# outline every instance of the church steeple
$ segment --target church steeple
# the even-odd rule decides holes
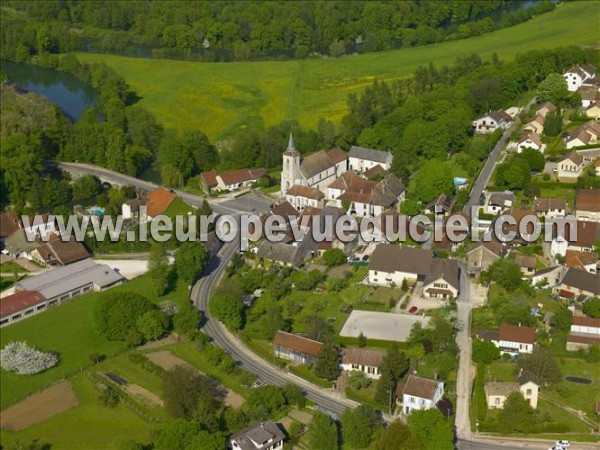
[[[284,153],[286,155],[296,156],[300,154],[299,153],[295,148],[292,133],[290,132],[287,149]]]
[[[301,161],[300,153],[295,148],[292,134],[290,132],[287,150],[283,154],[283,168],[281,176],[281,192],[282,196],[295,184],[301,181],[301,173],[300,169]]]

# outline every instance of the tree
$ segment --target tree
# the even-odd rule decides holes
[[[556,359],[552,351],[545,347],[538,345],[534,347],[532,354],[525,354],[518,359],[519,367],[532,373],[539,384],[554,384],[559,382],[562,378],[560,368]]]
[[[145,340],[149,341],[158,339],[165,334],[169,327],[169,317],[162,311],[158,309],[149,311],[137,318],[136,323],[137,328]]]
[[[332,249],[326,250],[323,255],[323,260],[328,267],[338,266],[346,262],[346,255],[341,249],[333,248]]]
[[[130,335],[137,332],[137,319],[146,313],[157,308],[148,299],[140,294],[132,292],[111,292],[101,297],[97,302],[95,306],[95,323],[100,333],[110,340],[127,340]]]
[[[336,450],[338,447],[338,432],[336,424],[329,416],[322,412],[317,411],[313,414],[313,418],[309,426],[308,435],[308,447],[312,450]]]
[[[496,184],[512,189],[522,189],[526,186],[530,179],[530,167],[528,162],[522,158],[516,158],[510,163],[504,163],[499,166],[496,173]]]
[[[547,113],[544,119],[544,124],[543,133],[547,136],[552,137],[557,136],[561,133],[563,126],[562,116],[559,111],[551,112]]]
[[[362,371],[358,370],[354,370],[349,373],[347,380],[349,385],[352,389],[359,390],[371,386],[372,380],[365,375]]]
[[[507,259],[501,259],[494,262],[490,268],[489,272],[491,279],[510,292],[516,290],[522,283],[521,279],[522,275],[520,268],[513,260]]]
[[[545,159],[543,155],[540,151],[530,148],[525,148],[521,153],[520,157],[526,160],[529,165],[530,171],[540,172],[544,169]]]
[[[169,289],[171,269],[169,265],[168,258],[166,251],[165,246],[159,243],[153,243],[151,247],[148,263],[148,272],[155,290],[158,296],[164,295]]]
[[[339,57],[345,55],[346,51],[345,50],[345,45],[343,41],[339,40],[335,40],[330,44],[329,49],[330,55],[334,57]]]
[[[159,450],[186,449],[191,442],[200,430],[198,424],[195,422],[186,420],[182,418],[178,418],[178,419],[167,422],[160,430],[154,443],[154,449]]]
[[[185,335],[189,337],[194,335],[198,329],[201,317],[200,312],[188,302],[186,302],[173,317],[173,324],[174,330],[178,333]]]
[[[367,338],[363,333],[362,331],[361,331],[357,339],[357,345],[359,348],[363,348],[366,347],[367,343]]]
[[[85,175],[74,181],[72,188],[73,196],[73,200],[81,200],[88,199],[94,196],[99,192],[100,188],[100,184],[98,179],[91,175]]]
[[[175,268],[179,277],[188,284],[191,284],[199,274],[201,274],[208,264],[209,256],[207,250],[200,242],[187,241],[182,243],[176,252],[175,259]]]
[[[340,373],[339,360],[339,352],[333,345],[331,342],[326,342],[322,347],[317,359],[315,366],[315,372],[317,376],[329,380],[336,380]]]
[[[25,341],[15,341],[7,344],[0,352],[0,365],[4,370],[14,372],[20,375],[30,375],[42,372],[56,365],[59,361],[58,354],[50,352],[46,353],[40,351],[33,347],[29,347]]]
[[[237,330],[241,328],[243,323],[243,304],[241,298],[231,293],[221,293],[214,296],[210,303],[210,311],[217,319],[221,321],[229,328],[233,330]]]
[[[184,366],[177,366],[172,369],[165,372],[163,379],[163,396],[166,409],[172,417],[191,419],[197,416],[197,412],[201,409],[216,412],[219,406],[219,402],[215,399],[217,393],[213,381],[200,373],[192,367]]]
[[[344,411],[341,418],[343,437],[344,443],[356,449],[366,448],[370,445],[375,429],[380,423],[377,413],[371,405],[361,405],[354,409],[349,408]]]
[[[311,313],[303,318],[303,323],[306,328],[307,332],[307,336],[311,339],[323,342],[332,335],[333,329],[330,323],[325,319],[316,313]]]
[[[396,386],[402,374],[407,368],[407,361],[405,356],[400,350],[398,345],[395,341],[388,349],[383,358],[380,368],[381,376],[377,383],[375,398],[376,402],[384,407],[386,411],[391,411],[393,407]]]
[[[412,435],[419,439],[424,445],[424,449],[429,450],[451,450],[454,448],[453,437],[453,426],[451,422],[446,419],[438,409],[434,408],[425,410],[413,410],[408,416],[408,426]]]
[[[523,433],[532,432],[536,422],[536,416],[535,412],[528,401],[523,397],[522,393],[518,391],[510,394],[505,401],[503,408],[500,411],[498,420],[499,426],[503,433]]]
[[[569,331],[572,323],[572,315],[571,311],[566,308],[561,308],[555,312],[551,319],[551,324],[558,330],[567,332]],[[584,311],[585,309],[585,302],[584,304]]]
[[[420,450],[424,448],[424,444],[418,438],[413,435],[407,425],[406,425],[400,421],[395,421],[386,428],[381,435],[375,442],[375,450]]]
[[[596,297],[584,302],[583,307],[583,312],[587,315],[594,318],[600,318],[600,298]]]
[[[472,358],[474,362],[488,364],[496,360],[500,357],[499,349],[490,341],[483,340],[477,339],[473,339],[473,349]]]
[[[281,412],[285,407],[287,403],[286,398],[281,388],[274,386],[266,385],[250,390],[243,407],[247,410],[254,408],[260,407],[264,408],[264,412],[265,416],[261,417],[252,417],[256,420],[264,420],[271,416]]]
[[[453,181],[451,173],[443,162],[437,159],[433,159],[425,162],[415,176],[416,193],[419,199],[423,202],[428,202],[434,199],[442,193],[451,194],[453,190]]]
[[[306,399],[301,388],[294,384],[290,383],[286,383],[280,388],[285,398],[288,405],[294,405],[303,408],[306,403]]]
[[[564,105],[569,100],[570,96],[566,81],[562,75],[558,73],[550,73],[539,85],[537,98],[539,102],[550,101],[559,107]]]

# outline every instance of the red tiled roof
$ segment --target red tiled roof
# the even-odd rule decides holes
[[[427,399],[433,399],[439,383],[437,380],[430,379],[414,375],[409,375],[402,392],[405,394],[410,395],[416,397]]]
[[[298,196],[316,200],[320,200],[324,198],[324,194],[320,190],[307,186],[297,185],[293,185],[286,193],[286,195]]]
[[[576,200],[575,204],[577,210],[591,211],[600,212],[600,189],[583,189],[577,191]]]
[[[18,312],[43,302],[46,300],[44,296],[37,291],[21,291],[4,298],[0,300],[0,317],[3,318],[10,316]]]
[[[597,255],[593,252],[582,252],[571,250],[566,250],[565,265],[568,267],[576,268],[586,270],[586,266],[595,264],[599,261]]]
[[[382,361],[384,356],[384,352],[376,350],[362,349],[356,348],[345,349],[342,358],[342,364],[355,364],[368,366],[375,367],[379,367]]]
[[[274,345],[291,350],[295,352],[307,354],[315,357],[319,355],[323,344],[320,342],[316,341],[300,336],[282,331],[278,331],[273,341]]]
[[[600,318],[595,318],[584,316],[573,316],[572,323],[574,325],[580,326],[595,327],[600,328]]]
[[[245,168],[243,169],[239,169],[223,172],[218,175],[223,181],[224,185],[232,185],[241,183],[249,181],[257,180],[266,175],[266,170],[261,168],[257,169],[249,169]]]
[[[0,237],[5,238],[9,236],[21,227],[19,216],[15,212],[11,210],[0,214]]]
[[[211,171],[203,172],[201,173],[201,177],[203,181],[205,184],[209,189],[217,186],[218,185],[216,175],[217,177],[217,175],[216,171],[212,170]]]
[[[151,217],[155,217],[164,213],[167,209],[176,196],[173,192],[161,187],[159,187],[146,196],[147,215]]]
[[[331,161],[335,164],[336,164],[345,160],[348,158],[348,154],[339,148],[330,149],[327,153]]]
[[[535,328],[529,327],[518,326],[507,324],[501,324],[499,331],[499,340],[504,341],[517,342],[521,343],[534,344],[536,340],[535,337]]]
[[[567,298],[571,298],[569,299],[575,298],[575,293],[571,292],[570,291],[561,289],[559,292],[559,296],[562,297]]]

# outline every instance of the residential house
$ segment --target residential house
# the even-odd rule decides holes
[[[216,189],[222,191],[236,191],[251,186],[265,176],[266,176],[266,170],[262,168],[250,169],[245,168],[241,169],[237,169],[223,172],[216,175],[217,187]]]
[[[315,363],[320,352],[323,344],[320,342],[287,332],[282,331],[278,331],[273,341],[274,353],[276,357],[288,360],[295,363],[306,364],[311,364]]]
[[[146,218],[140,217],[140,221],[144,222],[160,215],[164,215],[170,205],[176,197],[175,193],[162,187],[158,187],[146,196]]]
[[[600,189],[581,189],[577,191],[575,203],[575,215],[578,220],[587,221],[600,222]]]
[[[488,408],[493,409],[503,409],[505,402],[509,395],[515,392],[520,392],[533,409],[537,409],[538,398],[539,394],[539,386],[534,377],[530,372],[522,372],[519,376],[517,382],[485,382],[484,389]]]
[[[293,185],[285,194],[285,199],[299,211],[301,211],[307,206],[318,208],[322,208],[323,206],[324,193],[318,189],[312,187],[300,185]]]
[[[495,344],[503,355],[505,353],[514,356],[524,353],[532,353],[536,340],[535,334],[536,330],[532,327],[519,326],[508,324],[502,324],[497,332],[490,332],[485,335],[485,339],[489,340]]]
[[[432,251],[418,248],[405,247],[389,244],[379,244],[370,258],[368,282],[375,285],[389,286],[393,284],[400,287],[405,279],[408,283],[423,282],[423,292],[426,297],[435,298],[452,298],[457,296],[459,291],[459,271],[457,261],[449,259],[434,259]]]
[[[548,218],[565,217],[567,207],[566,200],[562,198],[540,198],[534,200],[534,210],[536,214],[540,217]]]
[[[122,205],[122,214],[124,219],[135,220],[139,220],[140,216],[140,211],[142,207],[146,205],[146,197],[135,197],[137,198],[126,200]]]
[[[586,271],[573,268],[568,268],[559,286],[555,289],[560,297],[570,300],[578,300],[598,296],[600,296],[600,278],[598,274],[593,274]]]
[[[533,210],[519,209],[512,208],[504,214],[503,220],[508,220],[502,222],[502,231],[507,236],[514,235],[513,240],[509,239],[506,243],[509,247],[513,247],[528,244],[533,240],[532,237],[535,233],[536,223],[539,224],[539,221],[536,221],[536,216]],[[502,217],[497,217],[492,220],[492,226],[495,227],[500,225],[498,222]],[[509,215],[513,219],[508,219]]]
[[[578,90],[584,83],[586,81],[590,79],[595,78],[596,70],[594,66],[587,64],[589,65],[577,65],[573,66],[566,71],[563,75],[564,78],[567,83],[567,87],[569,91],[574,92]]]
[[[497,129],[508,129],[512,123],[512,119],[505,111],[499,110],[491,111],[475,120],[472,124],[477,134],[491,134]]]
[[[552,113],[557,111],[557,107],[551,102],[547,101],[542,104],[536,109],[536,116],[540,116],[545,118],[545,117],[548,113]]]
[[[426,297],[445,300],[457,297],[460,289],[459,282],[459,274],[458,261],[454,259],[433,259],[423,282],[423,292]]]
[[[361,174],[377,166],[381,166],[385,171],[390,170],[393,159],[391,152],[378,150],[356,146],[352,146],[349,152],[349,156],[348,160],[350,169],[360,174]]]
[[[380,368],[385,352],[381,351],[357,348],[351,348],[349,349],[344,349],[342,356],[342,362],[341,366],[343,370],[350,371],[360,371],[365,374],[368,378],[375,379],[379,379],[381,375]]]
[[[45,267],[49,265],[59,265],[64,266],[90,257],[90,254],[82,243],[72,238],[67,241],[60,239],[52,240],[39,246],[31,252],[32,259]]]
[[[285,434],[279,426],[279,425],[273,422],[256,423],[249,427],[233,434],[229,437],[227,448],[230,450],[282,450],[284,445],[285,438]]]
[[[588,272],[593,274],[598,273],[598,255],[594,252],[584,252],[572,250],[567,250],[566,252],[565,263],[566,267],[580,270],[584,270]]]
[[[487,271],[493,263],[505,255],[506,251],[506,246],[504,246],[497,240],[493,240],[488,242],[480,241],[473,244],[466,254],[468,263],[468,271],[470,275],[475,275],[483,271]]]
[[[551,244],[551,256],[560,255],[566,258],[566,252],[569,250],[581,252],[592,252],[595,244],[600,238],[600,223],[596,222],[590,222],[578,220],[573,228],[569,223],[564,228],[564,230],[556,231]]]
[[[596,121],[600,121],[600,101],[597,101],[586,108],[585,112],[586,116],[595,120]]]
[[[600,136],[600,123],[594,121],[590,121],[571,133],[567,133],[565,136],[566,148],[569,149],[576,147],[580,147],[595,144],[597,143]]]
[[[334,149],[327,151],[319,151],[311,154],[302,159],[299,151],[295,148],[292,135],[290,136],[287,150],[283,154],[283,168],[281,176],[281,195],[284,196],[288,189],[295,185],[303,185],[316,188],[324,192],[329,184],[347,171],[348,165],[347,153],[339,149]]]
[[[587,349],[592,345],[600,345],[600,319],[585,316],[575,315],[572,320],[572,322],[567,340],[566,349],[569,351],[576,351],[580,349]]]
[[[44,240],[49,238],[49,236],[58,234],[58,230],[57,223],[54,215],[46,213],[42,214],[37,214],[33,216],[23,217],[22,221],[23,229],[27,236],[35,237],[39,237]]]
[[[535,274],[536,266],[537,261],[535,256],[531,256],[527,255],[517,254],[515,257],[515,262],[520,267],[522,274],[526,277],[530,277]]]
[[[0,214],[0,250],[4,249],[4,243],[7,238],[16,231],[22,227],[21,221],[19,217],[15,211],[11,210],[10,211],[4,212]]]
[[[560,158],[557,164],[557,177],[560,179],[575,179],[579,177],[582,173],[585,167],[584,163],[584,159],[582,155],[574,151]]]
[[[492,192],[487,195],[487,199],[484,205],[484,213],[489,214],[496,215],[509,209],[513,206],[516,199],[515,195],[510,191],[505,191],[503,192]]]
[[[456,201],[452,196],[449,196],[442,192],[435,200],[431,202],[426,206],[425,213],[430,214],[442,214],[445,216],[449,216],[454,208]]]
[[[205,193],[209,193],[218,187],[217,174],[215,170],[211,170],[209,171],[205,171],[200,174],[200,182],[201,186]]]
[[[581,105],[583,108],[587,108],[596,103],[600,100],[600,92],[597,86],[582,86],[576,91],[580,94],[581,100]]]
[[[287,244],[282,242],[272,242],[265,240],[259,243],[256,253],[257,257],[263,259],[289,267],[299,267],[305,263],[311,256],[310,252],[298,245]]]
[[[409,414],[414,410],[424,410],[436,407],[437,403],[442,399],[444,391],[444,383],[441,381],[427,378],[411,374],[405,383],[399,383],[397,387],[397,404],[402,406],[402,413]]]
[[[534,133],[540,136],[543,132],[545,117],[541,115],[536,115],[536,117],[532,120],[523,126],[523,130],[529,132]]]
[[[2,253],[7,254],[15,258],[25,258],[31,260],[32,258],[31,252],[39,246],[39,239],[29,240],[28,236],[23,228],[19,228],[5,239],[4,246]]]
[[[517,153],[521,153],[525,149],[530,148],[528,149],[533,149],[544,153],[547,145],[543,143],[537,133],[532,132],[528,132],[528,133],[522,136],[517,142]]]
[[[531,285],[533,286],[554,287],[558,285],[564,275],[565,271],[564,266],[554,266],[537,270],[531,278]]]
[[[376,177],[382,177],[385,175],[386,171],[381,165],[378,164],[373,167],[365,171],[362,175],[364,178],[368,179],[372,179]]]

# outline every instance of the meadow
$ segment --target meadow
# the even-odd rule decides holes
[[[131,58],[118,56],[82,53],[78,55],[85,62],[104,62],[120,73],[141,98],[139,103],[154,113],[164,126],[177,130],[200,129],[213,141],[225,139],[241,127],[260,125],[273,125],[287,119],[298,120],[303,126],[314,127],[321,117],[338,122],[346,112],[346,98],[349,93],[361,91],[375,79],[392,80],[408,76],[419,66],[432,62],[439,66],[453,63],[457,57],[474,53],[489,58],[494,51],[502,59],[511,59],[517,52],[570,45],[589,45],[598,43],[597,22],[590,16],[595,6],[589,2],[564,3],[555,10],[518,25],[473,38],[441,43],[428,46],[333,58],[281,61],[210,63]]]

